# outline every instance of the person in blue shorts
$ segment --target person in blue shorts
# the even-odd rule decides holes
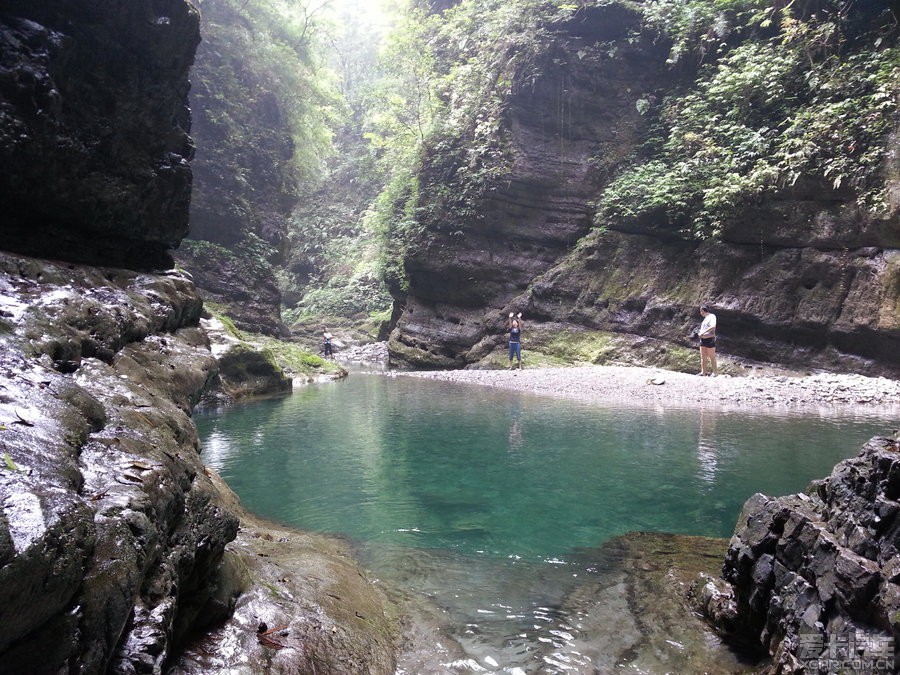
[[[522,366],[521,347],[521,333],[523,325],[520,312],[515,316],[511,311],[507,323],[507,330],[509,331],[508,348],[509,368],[512,369],[513,365],[513,358],[517,358],[517,364],[520,370]]]

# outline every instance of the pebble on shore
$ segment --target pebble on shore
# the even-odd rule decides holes
[[[823,406],[896,409],[900,414],[900,381],[880,377],[874,378],[851,374],[818,374],[801,377],[774,376],[770,377],[706,377],[658,369],[624,366],[583,366],[562,368],[541,368],[517,370],[469,370],[404,372],[400,375],[511,389],[539,394],[608,403],[659,404],[686,406],[715,404],[719,406],[744,408],[763,407],[819,408]]]

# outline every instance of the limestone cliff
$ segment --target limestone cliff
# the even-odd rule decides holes
[[[643,114],[649,105],[695,87],[696,68],[667,64],[669,45],[663,37],[642,30],[640,13],[623,3],[609,3],[577,13],[577,20],[556,24],[535,67],[520,73],[506,95],[502,130],[509,157],[503,175],[483,187],[483,194],[463,208],[421,209],[422,232],[404,259],[405,285],[394,284],[398,321],[390,342],[393,361],[421,367],[484,366],[503,344],[503,320],[509,311],[522,311],[527,322],[524,349],[541,350],[535,333],[562,332],[628,335],[634,342],[653,340],[661,362],[667,363],[665,352],[694,348],[688,337],[699,322],[698,304],[710,301],[719,317],[720,353],[796,366],[897,376],[900,372],[900,166],[894,142],[878,176],[889,203],[879,214],[859,207],[859,190],[810,174],[744,203],[723,222],[718,236],[702,239],[683,235],[662,208],[645,210],[639,217],[607,219],[602,229],[593,229],[598,199],[627,165],[658,141],[659,122]],[[444,184],[453,187],[455,167],[433,151],[419,175],[426,198]],[[857,24],[876,20],[860,10]]]
[[[330,544],[303,539],[280,547],[295,565],[290,591],[273,600],[268,591],[284,572],[267,562],[257,543],[274,539],[264,524],[252,523],[237,541],[239,509],[235,496],[204,467],[191,409],[220,371],[200,322],[203,301],[189,275],[171,270],[171,251],[186,233],[191,179],[187,73],[198,38],[198,14],[186,0],[128,0],[124,2],[11,1],[0,6],[0,196],[3,241],[0,262],[0,668],[3,673],[108,673],[163,672],[188,641],[231,616],[239,597],[259,615],[292,616],[309,640],[278,652],[239,620],[231,627],[245,641],[243,652],[224,654],[216,664],[226,669],[254,660],[276,672],[299,672],[313,659],[320,672],[340,672],[340,660],[371,655],[371,672],[393,673],[393,644],[380,597],[345,552]],[[347,616],[347,606],[325,595],[333,584],[347,601],[366,609],[366,622]],[[303,575],[314,569],[314,582]]]

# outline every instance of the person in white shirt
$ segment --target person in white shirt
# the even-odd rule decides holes
[[[698,331],[698,336],[700,340],[700,346],[701,376],[717,376],[716,347],[716,327],[717,323],[715,314],[711,313],[708,305],[705,304],[700,307],[700,313],[703,318],[702,322]]]

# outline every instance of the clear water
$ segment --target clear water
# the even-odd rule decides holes
[[[588,656],[571,646],[573,617],[560,612],[558,603],[576,581],[596,573],[596,556],[585,556],[583,549],[597,546],[619,534],[637,530],[729,537],[744,501],[755,492],[778,495],[800,491],[811,479],[826,476],[838,461],[854,454],[865,441],[892,428],[887,417],[752,414],[690,409],[615,408],[415,378],[354,374],[342,382],[300,389],[291,396],[196,414],[205,461],[222,475],[250,511],[300,529],[344,535],[356,542],[373,572],[431,598],[443,609],[468,653],[450,672],[485,670],[514,673],[539,672],[587,672]]]

